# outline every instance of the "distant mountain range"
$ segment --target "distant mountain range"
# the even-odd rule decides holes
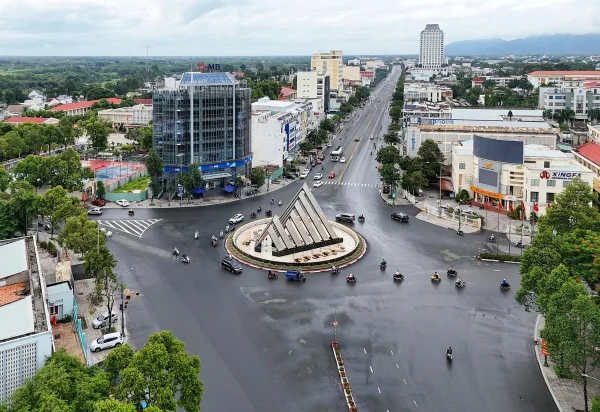
[[[537,55],[560,54],[572,55],[581,54],[600,54],[600,34],[570,35],[559,34],[555,35],[548,35],[532,36],[508,41],[501,39],[471,40],[461,41],[451,43],[445,46],[445,55],[452,56],[464,56],[487,55],[495,56],[506,55],[528,55],[539,54]]]

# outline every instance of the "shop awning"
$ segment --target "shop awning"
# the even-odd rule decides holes
[[[444,177],[443,176],[440,180],[441,188],[442,191],[453,192],[454,192],[453,184],[450,178]]]
[[[235,186],[229,185],[225,187],[224,186],[223,190],[228,193],[232,193],[236,191],[238,189]]]
[[[206,192],[206,189],[204,188],[197,188],[192,190],[192,193],[198,195],[202,194]]]

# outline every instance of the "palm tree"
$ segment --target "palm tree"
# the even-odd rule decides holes
[[[593,124],[595,120],[596,121],[600,120],[600,109],[590,109],[588,112],[588,117]]]
[[[544,110],[543,115],[544,118],[547,119],[551,119],[553,118],[553,114],[552,110],[546,109],[548,110]]]
[[[566,108],[562,111],[562,120],[570,125],[572,125],[572,121],[573,121],[575,117],[575,113],[572,109]]]

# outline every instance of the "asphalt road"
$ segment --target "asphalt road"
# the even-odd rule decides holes
[[[376,186],[379,180],[369,135],[376,134],[379,123],[389,121],[383,111],[399,74],[379,90],[381,102],[375,98],[348,128],[344,148],[345,164],[324,162],[324,175],[336,170],[337,179],[312,191],[330,219],[338,212],[365,213],[366,223],[353,225],[368,241],[369,250],[363,259],[337,276],[322,274],[310,275],[306,283],[288,283],[283,278],[269,281],[263,271],[245,267],[243,275],[233,275],[220,269],[223,249],[209,246],[210,236],[219,232],[235,212],[247,215],[261,205],[264,211],[271,194],[203,208],[136,209],[135,219],[163,219],[145,229],[141,238],[117,231],[109,241],[127,286],[143,294],[127,308],[127,324],[133,345],[142,346],[150,333],[167,328],[186,343],[188,352],[200,355],[205,389],[202,411],[344,411],[344,402],[330,346],[334,336],[333,320],[339,323],[336,331],[358,407],[365,411],[556,411],[535,361],[532,343],[534,316],[523,311],[514,300],[515,289],[501,293],[499,283],[505,277],[512,285],[519,285],[518,265],[488,264],[475,259],[484,234],[459,236],[453,232],[413,218],[407,225],[390,220],[393,209],[380,199]],[[468,285],[458,290],[444,273],[441,284],[431,284],[430,277],[434,271],[443,271],[452,264]],[[274,193],[275,200],[289,201],[301,185],[298,181]],[[106,208],[102,219],[128,220],[127,210]],[[188,266],[169,256],[173,246],[192,257]],[[407,276],[403,283],[393,283],[391,277],[396,268]],[[450,344],[454,350],[454,360],[450,365],[445,358],[445,348]],[[351,271],[359,278],[355,285],[346,284],[343,278]],[[388,270],[380,271],[378,261],[383,257],[388,261]],[[416,208],[398,207],[414,217]],[[201,233],[198,241],[193,238],[195,229]]]

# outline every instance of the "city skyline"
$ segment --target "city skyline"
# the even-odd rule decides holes
[[[246,0],[235,2],[224,0],[198,3],[191,0],[155,0],[151,6],[138,0],[128,2],[84,0],[49,0],[42,3],[31,0],[0,5],[0,55],[41,56],[144,56],[148,44],[150,55],[158,56],[252,56],[309,55],[318,50],[343,49],[346,55],[365,54],[419,54],[419,32],[428,24],[438,24],[444,29],[446,45],[454,41],[493,38],[513,39],[532,35],[553,34],[580,34],[600,32],[600,3],[574,0],[508,0],[499,5],[467,0],[459,2],[447,0],[436,1],[434,7],[404,0],[397,2],[385,1],[365,7],[361,4],[335,1],[324,3],[308,0],[301,13],[291,13],[271,0]],[[561,15],[561,25],[552,19],[530,19],[532,15]],[[568,9],[580,11],[571,18],[563,11]]]

